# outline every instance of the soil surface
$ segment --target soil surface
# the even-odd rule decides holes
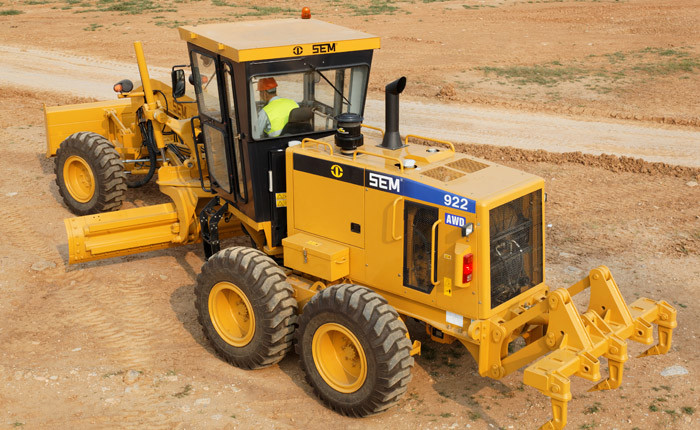
[[[700,5],[694,0],[576,1],[309,2],[315,17],[380,35],[383,46],[375,56],[368,114],[374,125],[382,125],[382,89],[385,82],[402,75],[409,77],[402,131],[456,141],[459,150],[543,176],[547,185],[546,278],[551,288],[570,286],[597,265],[608,265],[628,302],[642,296],[666,300],[677,308],[678,324],[669,354],[637,360],[644,346],[631,343],[622,388],[606,392],[585,392],[592,383],[573,377],[568,429],[689,429],[698,428],[700,367],[695,346],[700,334],[700,169],[698,116],[700,112],[698,68]],[[423,342],[423,355],[417,358],[406,396],[388,412],[364,419],[344,418],[328,410],[312,394],[293,352],[278,365],[260,371],[244,371],[228,365],[214,354],[196,320],[193,289],[203,261],[199,245],[69,266],[63,218],[72,216],[63,205],[54,181],[53,160],[46,159],[42,104],[57,105],[108,98],[114,78],[135,77],[131,41],[142,39],[153,75],[166,74],[170,65],[186,62],[186,50],[173,27],[183,24],[297,15],[297,4],[255,1],[245,6],[223,1],[123,2],[117,9],[112,1],[0,1],[0,214],[1,218],[0,291],[0,428],[328,428],[412,428],[535,429],[551,415],[548,399],[522,383],[522,370],[496,381],[478,376],[475,362],[460,345],[438,345],[427,340],[421,325],[410,325],[411,336]],[[166,201],[154,185],[128,191],[125,208]],[[670,366],[680,366],[687,375],[661,376]]]

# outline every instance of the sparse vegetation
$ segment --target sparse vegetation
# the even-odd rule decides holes
[[[190,25],[191,23],[186,21],[172,20],[159,21],[155,21],[155,25],[160,26],[164,26],[168,28],[174,28],[186,25]]]
[[[570,81],[582,78],[587,75],[586,70],[578,67],[565,67],[552,63],[548,64],[529,66],[495,67],[482,67],[477,69],[482,70],[486,76],[493,74],[497,76],[512,80],[512,82],[518,85],[538,84],[539,85],[552,86],[564,81]]]
[[[276,6],[261,6],[249,5],[248,8],[252,9],[251,11],[240,13],[235,14],[236,17],[259,16],[266,16],[297,13],[297,11],[293,9],[289,8],[284,8]]]
[[[400,8],[393,5],[393,1],[389,0],[372,0],[367,4],[360,5],[356,4],[351,4],[346,5],[353,11],[353,14],[358,16],[367,15],[394,14]]]
[[[584,410],[584,414],[594,414],[600,411],[601,403],[597,402],[596,401],[593,405],[589,406],[585,409]]]
[[[112,377],[115,376],[119,376],[124,374],[126,372],[123,370],[118,370],[120,371],[115,371],[106,373],[102,375],[103,380],[104,379],[107,379]]]
[[[14,9],[7,9],[9,10],[4,10],[0,11],[0,16],[9,16],[18,15],[24,13],[23,11]]]
[[[186,384],[181,391],[174,394],[171,396],[178,398],[182,398],[187,396],[191,394],[192,392],[192,387],[190,384]]]
[[[463,8],[467,9],[471,9],[490,8],[495,8],[498,6],[496,5],[490,5],[480,4],[472,5],[468,5],[462,4]]]
[[[687,415],[693,415],[695,411],[695,408],[690,406],[685,406],[681,408],[682,413],[683,413]]]
[[[495,78],[500,85],[512,85],[520,89],[533,85],[548,87],[555,87],[565,83],[582,85],[584,89],[600,94],[608,94],[634,86],[643,85],[647,78],[662,76],[696,74],[700,71],[700,56],[693,54],[686,48],[670,49],[647,48],[637,51],[623,52],[619,51],[600,55],[591,54],[584,59],[565,64],[558,60],[540,64],[511,66],[485,66],[474,68],[482,72],[487,79]],[[546,94],[553,100],[561,99],[560,93],[550,92]]]
[[[65,0],[70,5],[82,8],[73,13],[108,12],[118,12],[125,15],[140,15],[149,12],[177,12],[177,8],[169,7],[159,4],[152,0],[98,0],[94,3],[88,2],[82,2],[79,0]]]
[[[83,28],[84,31],[95,31],[99,28],[103,27],[103,25],[94,23],[92,23],[87,27]]]

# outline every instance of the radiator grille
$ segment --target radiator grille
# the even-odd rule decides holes
[[[490,211],[489,220],[490,224],[491,304],[492,308],[504,303],[543,281],[542,217],[542,189],[529,194],[500,206]]]

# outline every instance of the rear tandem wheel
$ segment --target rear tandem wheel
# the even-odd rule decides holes
[[[329,287],[316,294],[304,308],[300,318],[296,344],[296,349],[307,379],[318,396],[335,411],[348,416],[365,416],[380,412],[394,405],[406,391],[414,361],[410,354],[411,346],[404,323],[400,320],[397,312],[378,294],[366,287],[348,284],[342,284]]]

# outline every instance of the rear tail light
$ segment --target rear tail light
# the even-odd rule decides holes
[[[463,260],[463,270],[462,283],[466,283],[471,282],[472,278],[473,270],[473,255],[472,253],[464,255]]]

